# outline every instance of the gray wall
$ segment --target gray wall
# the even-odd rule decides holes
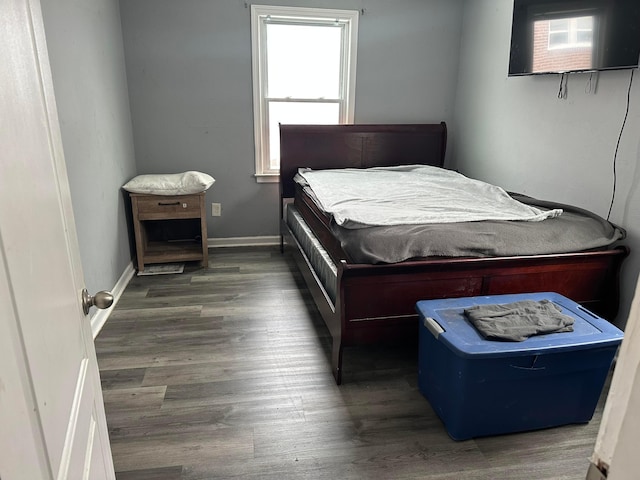
[[[138,173],[170,173],[194,169],[212,175],[217,181],[207,193],[207,205],[212,202],[222,202],[222,217],[208,217],[209,238],[222,238],[273,235],[278,234],[278,184],[256,184],[254,170],[250,13],[243,1],[161,0],[121,0],[120,4]],[[389,122],[452,121],[462,16],[462,0],[315,0],[283,1],[258,3],[366,10],[359,23],[359,33],[355,122]]]
[[[113,0],[42,0],[42,6],[55,92],[85,280],[88,290],[92,292],[113,287],[131,260],[123,198],[119,189],[136,171],[128,101],[123,48],[118,3]]]
[[[465,174],[501,185],[509,190],[580,206],[606,217],[611,200],[613,180],[612,165],[616,145],[625,113],[630,71],[603,72],[599,75],[596,93],[588,93],[589,74],[575,74],[568,77],[568,97],[564,100],[558,100],[559,75],[507,78],[513,0],[468,0],[465,5],[454,127],[457,139],[452,145],[455,165]],[[640,193],[637,188],[640,183],[640,79],[636,70],[629,115],[620,146],[617,162],[618,183],[611,220],[626,228],[632,253],[623,269],[622,306],[617,322],[622,325],[626,320],[640,266]]]

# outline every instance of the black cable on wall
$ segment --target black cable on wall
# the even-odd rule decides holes
[[[617,182],[617,174],[616,169],[617,157],[620,144],[621,140],[627,120],[630,107],[630,97],[631,91],[634,75],[635,69],[632,69],[631,72],[627,95],[626,109],[622,126],[618,138],[615,150],[613,161],[613,184],[612,195],[609,210],[607,216],[607,220],[609,220],[614,202],[615,198]]]

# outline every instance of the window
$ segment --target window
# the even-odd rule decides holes
[[[358,12],[353,11],[251,5],[253,74],[254,128],[256,151],[256,176],[259,182],[276,181],[279,170],[279,124],[329,124],[352,123],[354,114],[356,47]]]
[[[593,36],[593,16],[557,19],[549,21],[549,42],[548,40],[549,49],[571,48],[580,47],[591,47]]]

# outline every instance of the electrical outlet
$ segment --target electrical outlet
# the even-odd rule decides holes
[[[212,203],[211,206],[211,212],[212,216],[216,217],[217,216],[221,216],[221,203]]]

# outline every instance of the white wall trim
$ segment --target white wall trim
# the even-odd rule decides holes
[[[208,238],[207,243],[209,248],[226,247],[253,246],[271,246],[280,244],[280,238],[279,234],[274,236],[266,236],[244,237],[216,238]]]
[[[91,328],[94,340],[97,336],[106,322],[112,311],[119,300],[126,287],[135,273],[135,271],[132,261],[126,267],[122,274],[114,286],[111,292],[114,297],[113,305],[107,309],[101,310],[96,310],[94,314],[91,317]]]

